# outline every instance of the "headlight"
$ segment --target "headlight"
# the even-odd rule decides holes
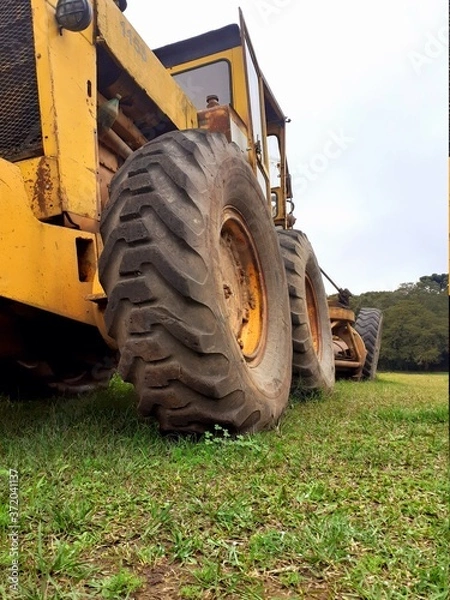
[[[93,15],[92,8],[89,0],[58,0],[56,8],[56,20],[60,27],[72,31],[81,31],[86,29],[92,21]]]

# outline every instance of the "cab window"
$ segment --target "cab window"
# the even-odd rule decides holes
[[[189,97],[198,110],[202,110],[206,108],[206,98],[210,95],[217,95],[220,104],[231,104],[230,67],[229,63],[224,60],[223,60],[194,68],[174,75],[174,78],[183,90]]]

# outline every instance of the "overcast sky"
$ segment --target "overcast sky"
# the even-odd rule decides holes
[[[292,121],[288,126],[288,158],[293,180],[296,226],[308,235],[322,268],[342,287],[347,287],[355,294],[375,290],[394,290],[402,283],[416,281],[424,274],[448,272],[448,217],[447,170],[448,106],[448,8],[443,0],[268,0],[228,0],[221,2],[206,0],[151,2],[147,0],[128,0],[127,17],[150,47],[154,48],[238,21],[239,5],[243,11],[260,66],[283,110]]]

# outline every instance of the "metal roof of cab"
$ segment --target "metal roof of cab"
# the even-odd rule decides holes
[[[239,26],[235,24],[231,24],[222,28],[215,30],[158,48],[153,51],[161,62],[167,68],[197,59],[201,57],[227,50],[241,45],[241,36]]]

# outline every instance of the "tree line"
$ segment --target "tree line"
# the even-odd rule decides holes
[[[448,274],[435,274],[420,277],[419,282],[402,284],[394,291],[367,292],[350,298],[350,305],[357,315],[361,307],[372,307],[382,310],[384,316],[379,366],[379,370],[410,371],[449,371],[449,315]]]

